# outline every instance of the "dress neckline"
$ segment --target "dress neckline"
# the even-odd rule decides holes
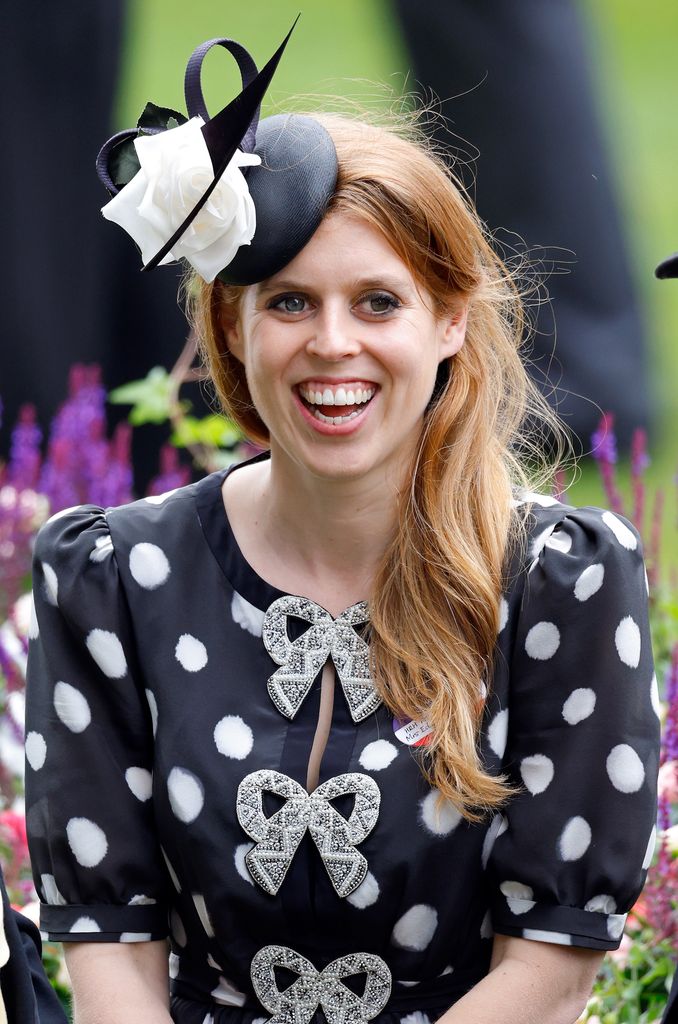
[[[260,576],[246,559],[236,539],[223,501],[222,486],[228,475],[242,466],[250,465],[270,458],[270,453],[265,451],[245,461],[208,475],[193,485],[198,517],[207,543],[216,561],[233,589],[243,598],[261,611],[266,611],[276,599],[291,595],[277,588]]]

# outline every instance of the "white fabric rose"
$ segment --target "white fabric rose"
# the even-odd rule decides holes
[[[130,182],[102,208],[103,217],[123,227],[140,247],[144,264],[152,259],[167,242],[196,204],[214,178],[212,163],[201,129],[203,119],[195,116],[183,125],[152,135],[139,137],[134,142],[141,168]],[[256,226],[255,208],[241,167],[261,164],[260,156],[237,150],[208,200],[170,252],[161,262],[165,264],[183,258],[209,283],[231,262],[240,246],[251,242]]]

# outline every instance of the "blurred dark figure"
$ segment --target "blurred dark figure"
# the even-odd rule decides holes
[[[646,368],[644,327],[630,273],[609,165],[596,110],[582,22],[575,0],[496,0],[480,3],[474,0],[393,0],[411,53],[416,78],[424,90],[442,99],[442,112],[466,157],[470,146],[480,151],[475,166],[454,165],[476,200],[479,213],[491,229],[517,233],[529,247],[565,247],[561,264],[573,260],[569,273],[551,276],[546,283],[553,304],[539,309],[532,356],[535,378],[586,451],[602,410],[615,414],[615,430],[623,448],[628,445],[633,428],[649,425],[650,409]],[[441,129],[439,141],[453,150],[457,141]],[[516,238],[502,232],[499,237],[515,246]],[[554,349],[554,320],[558,341]]]
[[[0,893],[2,905],[2,917],[0,921],[0,1021],[6,1020],[8,1024],[67,1024],[67,1018],[44,972],[40,958],[41,944],[38,929],[27,918],[10,907],[1,870],[0,871]]]
[[[4,407],[0,437],[0,455],[7,455],[11,427],[22,402],[35,402],[43,429],[66,394],[69,367],[76,362],[101,363],[106,388],[144,376],[153,365],[173,365],[188,330],[176,303],[178,272],[168,268],[155,275],[141,275],[132,244],[122,231],[112,230],[99,213],[107,198],[93,168],[99,148],[112,132],[111,117],[117,88],[126,6],[123,0],[70,0],[66,3],[45,3],[40,0],[5,0],[0,38],[0,93],[5,142],[0,169],[0,194],[3,198],[3,234],[0,255],[0,394]],[[145,428],[135,432],[134,464],[140,493],[157,466],[157,449],[167,430]],[[127,408],[113,411],[112,418],[126,416]]]

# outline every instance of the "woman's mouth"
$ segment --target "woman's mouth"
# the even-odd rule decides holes
[[[331,425],[339,425],[346,424],[362,415],[378,390],[373,383],[362,381],[343,382],[336,385],[330,385],[325,382],[308,381],[298,385],[297,392],[304,406],[317,421]]]

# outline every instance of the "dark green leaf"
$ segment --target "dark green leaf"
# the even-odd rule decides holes
[[[109,175],[119,189],[128,184],[140,169],[140,164],[136,152],[133,139],[129,138],[124,140],[111,151],[108,163]]]
[[[186,116],[170,108],[161,107],[149,101],[143,111],[137,123],[137,127],[142,130],[155,129],[159,128],[164,130],[173,127],[186,123],[187,119]],[[170,121],[175,122],[170,125]]]

